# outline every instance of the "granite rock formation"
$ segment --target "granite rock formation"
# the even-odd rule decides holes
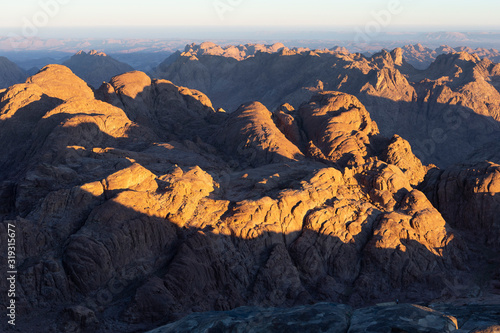
[[[321,302],[340,302],[357,308],[388,301],[423,302],[454,300],[469,292],[489,296],[500,276],[488,278],[488,286],[479,283],[474,264],[492,259],[475,256],[482,246],[498,254],[498,243],[489,237],[499,227],[494,219],[499,173],[496,164],[486,162],[476,167],[459,166],[439,171],[420,162],[405,139],[380,135],[377,123],[359,99],[343,92],[322,90],[307,98],[296,111],[287,103],[272,112],[259,102],[244,103],[234,114],[215,111],[209,98],[199,91],[175,85],[171,81],[152,79],[142,72],[129,72],[115,77],[95,91],[63,65],[49,65],[26,81],[0,92],[0,199],[0,236],[5,237],[8,224],[15,225],[18,279],[17,300],[19,315],[24,318],[17,328],[26,331],[39,324],[51,331],[131,332],[148,330],[176,320],[193,312],[228,311],[242,306],[275,307],[304,306]],[[486,208],[471,212],[477,220],[474,235],[464,233],[473,226],[462,222],[468,206],[479,203]],[[398,53],[380,55],[380,61],[398,61]],[[389,313],[396,319],[409,305]],[[9,301],[6,293],[0,295],[2,307]],[[446,196],[453,190],[456,206]],[[363,314],[359,319],[359,327],[365,326]],[[3,291],[8,281],[0,280]]]
[[[277,52],[261,51],[249,57],[232,57],[223,52],[219,46],[210,44],[210,47],[188,46],[191,51],[179,54],[158,67],[153,75],[170,80],[176,84],[195,88],[207,94],[215,106],[232,112],[244,101],[258,100],[271,110],[278,108],[282,103],[287,102],[295,109],[319,91],[339,91],[356,96],[369,111],[371,116],[377,123],[382,135],[390,137],[396,134],[409,141],[416,156],[426,164],[432,163],[441,167],[446,167],[460,162],[484,146],[499,140],[500,100],[499,65],[486,58],[481,59],[477,52],[469,53],[461,49],[453,49],[436,56],[432,63],[424,70],[415,69],[405,58],[409,50],[398,49],[388,52],[384,50],[368,57],[339,50],[306,50],[282,48]]]

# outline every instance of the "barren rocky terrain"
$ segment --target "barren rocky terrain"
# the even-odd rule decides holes
[[[404,59],[405,50],[382,51],[370,57],[349,53],[342,49],[317,51],[281,48],[277,53],[260,52],[243,60],[219,54],[222,50],[217,45],[205,43],[197,47],[187,47],[186,52],[168,59],[158,67],[155,76],[168,79],[177,84],[197,89],[206,93],[216,108],[221,107],[229,112],[234,111],[242,102],[258,100],[272,110],[286,102],[297,108],[318,91],[339,91],[356,96],[370,112],[371,117],[376,121],[382,134],[389,137],[397,133],[410,142],[417,157],[425,163],[444,167],[467,160],[470,155],[500,139],[499,122],[500,118],[499,65],[486,58],[464,52],[442,54],[425,70],[417,70]],[[226,53],[235,49],[227,48]]]
[[[404,57],[406,61],[416,68],[424,70],[440,55],[458,52],[466,52],[470,54],[474,54],[482,58],[488,58],[489,60],[497,63],[500,62],[500,51],[494,48],[488,49],[479,47],[475,49],[468,47],[460,46],[462,47],[451,47],[447,45],[442,45],[435,49],[426,47],[419,43],[414,45],[406,45],[402,48],[404,52]]]
[[[369,57],[335,51],[318,52],[282,49],[278,54],[238,50],[240,59],[214,55],[194,55],[194,48],[158,69],[160,80],[137,71],[125,73],[94,89],[63,65],[49,65],[24,82],[0,91],[0,234],[4,244],[8,224],[15,225],[18,279],[17,289],[18,331],[28,332],[39,326],[48,332],[138,332],[157,328],[156,332],[265,330],[277,332],[299,329],[306,324],[311,331],[354,332],[476,332],[498,329],[500,305],[500,165],[498,149],[488,143],[498,140],[500,115],[499,65],[464,52],[439,56],[426,71],[417,70],[403,60],[400,48]],[[2,307],[9,301],[5,292],[0,295]],[[9,281],[0,280],[2,291]]]

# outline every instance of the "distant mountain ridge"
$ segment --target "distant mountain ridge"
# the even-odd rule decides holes
[[[103,82],[107,82],[114,76],[134,70],[130,65],[119,61],[107,55],[103,52],[92,50],[88,53],[81,50],[66,61],[62,63],[69,68],[78,76],[95,88],[98,88]]]
[[[174,52],[193,42],[201,43],[208,39],[220,44],[230,44],[237,45],[241,43],[246,43],[250,40],[258,40],[262,43],[269,44],[279,41],[289,46],[306,47],[319,49],[336,45],[342,45],[346,47],[352,52],[371,52],[385,48],[393,48],[405,45],[420,43],[432,48],[436,48],[442,45],[478,47],[495,48],[500,49],[500,35],[499,31],[447,32],[420,32],[402,31],[396,34],[390,31],[377,33],[369,44],[353,42],[357,33],[354,29],[342,31],[300,31],[263,34],[259,32],[255,32],[260,35],[255,38],[249,37],[249,34],[240,34],[240,39],[235,39],[230,27],[225,27],[204,35],[212,37],[200,37],[200,33],[187,33],[183,39],[175,38],[163,38],[166,34],[164,29],[159,37],[150,37],[158,34],[158,30],[147,34],[148,38],[127,37],[117,38],[33,38],[25,39],[13,37],[8,37],[0,31],[0,51],[35,51],[46,50],[74,53],[80,49],[99,49],[109,54],[137,52]],[[179,29],[174,29],[170,35],[179,35]],[[95,35],[95,32],[89,32],[86,36]],[[215,30],[208,28],[204,31]],[[123,31],[117,35],[123,35]]]
[[[194,43],[187,45],[182,53],[178,52],[178,54],[182,54],[185,56],[221,56],[229,58],[233,58],[240,61],[256,55],[258,53],[269,53],[269,54],[281,52],[287,53],[292,52],[297,53],[310,52],[312,49],[305,47],[298,47],[288,48],[282,43],[275,43],[270,45],[260,44],[231,45],[223,46],[218,45],[212,42],[203,42],[205,43],[198,44]],[[350,53],[345,47],[336,46],[328,50],[320,50],[324,52],[328,51],[344,53]]]
[[[500,51],[496,49],[477,48],[475,49],[463,46],[454,48],[446,45],[443,45],[435,49],[425,47],[421,44],[417,44],[413,45],[406,45],[402,48],[404,52],[403,55],[406,61],[418,69],[426,69],[439,55],[458,52],[466,52],[470,54],[476,54],[481,58],[487,58],[494,62],[500,62]]]
[[[20,83],[25,81],[28,76],[26,72],[19,67],[14,63],[5,57],[0,57],[0,89],[7,88],[15,84]]]
[[[255,55],[259,52],[270,54],[280,52],[291,52],[299,54],[313,51],[317,53],[328,53],[332,52],[339,53],[350,53],[347,47],[341,46],[336,46],[329,48],[317,49],[313,49],[306,47],[287,47],[282,43],[275,43],[270,45],[260,44],[231,45],[221,46],[211,42],[204,42],[200,44],[193,43],[186,45],[183,51],[176,51],[168,60],[168,58],[158,67],[164,67],[170,64],[181,55],[186,56],[220,56],[228,58],[233,58],[239,61],[244,60]],[[439,55],[444,54],[460,52],[466,52],[472,54],[476,54],[481,58],[487,58],[494,62],[500,62],[500,51],[493,48],[489,49],[479,47],[475,49],[467,46],[452,47],[447,45],[442,45],[433,49],[418,43],[401,46],[403,56],[406,61],[417,69],[426,69]],[[368,56],[372,54],[368,49],[363,54]]]

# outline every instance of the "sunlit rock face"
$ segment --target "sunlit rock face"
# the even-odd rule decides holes
[[[428,302],[492,292],[478,281],[473,264],[485,259],[473,252],[488,244],[491,251],[497,251],[492,237],[484,237],[498,226],[489,219],[495,212],[497,164],[487,162],[475,167],[457,166],[441,172],[423,165],[413,153],[410,144],[399,136],[383,137],[366,107],[355,96],[335,91],[322,91],[305,100],[296,111],[288,104],[273,112],[258,102],[244,103],[234,114],[216,112],[206,94],[176,85],[169,81],[152,79],[142,72],[131,72],[115,77],[95,91],[64,66],[50,65],[25,82],[0,92],[0,207],[2,236],[10,223],[17,227],[18,303],[20,311],[38,315],[20,324],[21,330],[42,324],[54,331],[141,332],[195,312],[234,309],[241,306],[292,307],[327,301],[359,307],[381,302]],[[476,244],[463,232],[475,222],[462,223],[462,217],[478,218]],[[477,202],[485,203],[468,215],[465,207]],[[7,294],[0,295],[1,304],[8,303]],[[0,280],[2,291],[7,280]],[[384,55],[385,62],[393,57]]]
[[[297,49],[291,50],[284,48],[277,52],[266,48],[248,57],[243,46],[223,47],[212,44],[188,45],[185,52],[168,59],[155,70],[154,76],[167,79],[178,85],[199,89],[208,95],[216,108],[221,107],[229,112],[235,111],[242,102],[257,100],[273,111],[285,102],[297,110],[317,92],[338,91],[355,96],[366,108],[377,125],[382,135],[389,137],[399,135],[410,143],[415,155],[426,164],[434,164],[443,168],[463,161],[471,154],[500,139],[500,66],[487,58],[495,59],[489,50],[474,50],[462,48],[436,50],[428,61],[423,46],[397,48],[390,52],[384,50],[369,57],[358,54],[351,54],[342,49],[320,50]],[[424,68],[416,69],[408,61],[415,65],[415,59],[420,59],[427,64]]]

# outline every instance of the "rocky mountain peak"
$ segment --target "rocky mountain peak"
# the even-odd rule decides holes
[[[392,51],[391,52],[391,56],[394,62],[395,66],[402,66],[403,64],[403,56],[404,52],[402,48],[397,48]]]
[[[87,54],[85,51],[81,50],[74,54],[77,56],[101,56],[105,57],[107,56],[104,52],[100,52],[96,50],[90,50]]]
[[[97,88],[104,82],[109,81],[111,77],[134,70],[133,68],[127,64],[118,61],[102,52],[92,50],[89,52],[80,51],[62,64],[68,67],[76,74],[83,79],[89,84],[95,88]]]
[[[40,86],[46,95],[63,100],[68,100],[75,97],[88,98],[93,98],[93,91],[85,82],[76,75],[66,66],[53,64],[54,65],[48,65],[43,68],[35,75],[28,78],[26,82]]]

